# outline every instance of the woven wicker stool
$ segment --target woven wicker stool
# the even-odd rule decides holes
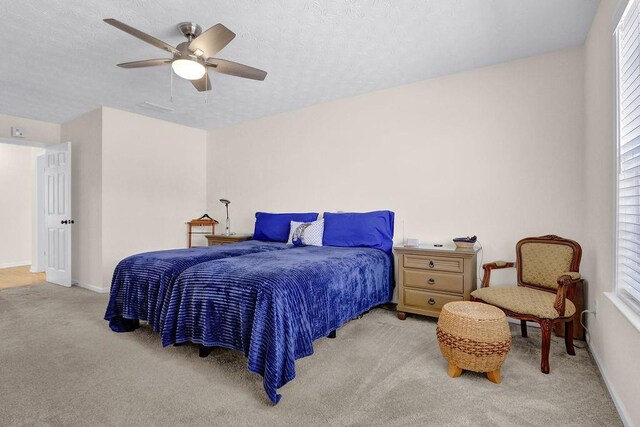
[[[475,302],[462,301],[446,303],[443,307],[440,314],[437,329],[437,337],[442,354],[448,362],[448,375],[454,378],[460,376],[463,370],[469,370],[477,372],[486,372],[489,380],[497,384],[501,382],[500,369],[511,347],[511,337],[505,314],[499,309],[491,305]]]

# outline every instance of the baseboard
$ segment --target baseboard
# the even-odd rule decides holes
[[[0,263],[0,269],[4,268],[8,268],[15,267],[31,265],[32,264],[31,261],[16,261],[18,262]]]
[[[103,294],[109,293],[109,289],[98,286],[73,281],[72,285],[98,293]]]
[[[40,270],[36,268],[32,265],[30,269],[29,270],[30,273],[41,273],[46,271],[44,269]]]
[[[598,368],[606,386],[609,393],[612,399],[620,417],[625,427],[633,427],[634,425],[624,405],[620,399],[611,382],[610,382],[606,371],[601,363],[596,351],[593,346],[589,342],[588,346],[591,354]]]

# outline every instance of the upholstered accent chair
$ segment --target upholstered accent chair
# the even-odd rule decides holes
[[[549,374],[549,356],[552,328],[559,323],[565,323],[565,342],[566,350],[569,355],[575,355],[573,344],[573,317],[577,315],[574,300],[577,284],[582,280],[579,271],[582,250],[578,242],[552,235],[538,237],[531,237],[520,240],[516,246],[516,263],[499,261],[483,265],[484,276],[481,288],[471,292],[472,299],[498,307],[509,317],[520,319],[522,336],[527,338],[527,321],[534,321],[540,324],[542,339],[541,362],[541,372]],[[515,267],[517,272],[517,287],[490,287],[491,270]]]

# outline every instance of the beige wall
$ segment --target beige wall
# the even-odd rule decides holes
[[[0,114],[0,137],[11,138],[11,126],[21,128],[25,131],[25,135],[24,139],[50,144],[56,143],[60,142],[60,134],[61,126],[58,124],[34,120],[24,118],[15,116]],[[22,139],[16,138],[17,141]]]
[[[100,108],[63,124],[61,131],[62,141],[72,141],[72,212],[75,223],[72,230],[72,280],[84,286],[97,290],[102,289],[102,109]]]
[[[101,292],[108,291],[115,266],[122,259],[135,253],[186,246],[186,221],[202,214],[206,204],[205,178],[206,168],[206,131],[200,130],[109,108],[103,107],[62,125],[63,140],[72,140],[73,160],[73,177],[72,200],[75,219],[73,249],[73,280],[85,287]]]
[[[108,289],[115,266],[122,258],[140,252],[171,248],[186,247],[186,221],[201,216],[206,206],[206,131],[109,108],[103,108],[102,159],[102,285]]]
[[[582,157],[578,155],[583,142],[583,59],[581,46],[540,56],[532,57],[316,106],[221,129],[210,130],[207,157],[208,204],[217,219],[222,219],[225,211],[217,199],[224,197],[231,200],[232,229],[238,232],[252,232],[254,211],[363,211],[377,209],[390,209],[396,212],[396,239],[399,243],[403,237],[416,237],[425,242],[449,242],[454,236],[477,234],[485,249],[484,260],[513,259],[517,240],[526,236],[553,233],[581,240]]]
[[[598,306],[596,318],[590,316],[591,347],[623,418],[632,425],[640,425],[640,367],[636,357],[640,352],[640,334],[603,293],[613,291],[614,193],[614,95],[612,37],[615,0],[603,0],[584,46],[573,48],[320,105],[209,132],[207,158],[208,204],[217,219],[224,218],[223,206],[216,201],[223,196],[232,200],[232,226],[235,231],[252,231],[255,210],[280,211],[393,209],[396,213],[396,241],[413,236],[429,242],[443,242],[456,235],[477,234],[485,247],[484,260],[513,259],[514,242],[523,236],[553,233],[577,239],[584,248],[582,271],[588,282],[588,307]],[[506,282],[514,277],[503,274],[498,280]]]
[[[595,317],[589,316],[589,326],[591,333],[591,344],[604,375],[632,424],[640,425],[640,367],[637,357],[640,352],[640,334],[603,293],[614,290],[614,187],[615,177],[614,100],[614,59],[612,35],[613,31],[612,18],[616,4],[616,0],[602,0],[585,45],[585,96],[586,130],[583,173],[585,201],[584,211],[585,229],[583,272],[588,280],[589,298],[593,308],[596,300],[599,308]]]
[[[40,149],[0,143],[0,193],[2,197],[2,207],[0,211],[0,268],[31,264],[32,258],[33,236],[34,232],[33,227],[35,184],[35,156]]]

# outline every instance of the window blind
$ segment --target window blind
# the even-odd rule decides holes
[[[640,313],[640,14],[639,1],[632,0],[616,30],[618,107],[618,151],[617,210],[617,246],[616,289],[619,296]]]

